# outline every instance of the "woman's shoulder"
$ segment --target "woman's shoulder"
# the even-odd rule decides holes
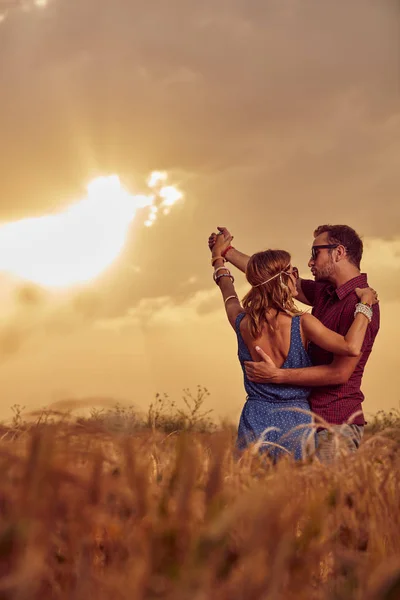
[[[304,312],[298,315],[297,315],[302,322],[306,322],[312,320],[316,319],[315,318],[310,312]]]
[[[300,313],[299,318],[300,322],[303,327],[312,326],[315,321],[316,321],[316,317],[314,316],[309,312],[305,312],[301,314]]]
[[[303,338],[309,340],[312,335],[315,331],[321,327],[321,324],[319,320],[309,312],[304,312],[300,317],[300,329],[302,333]]]

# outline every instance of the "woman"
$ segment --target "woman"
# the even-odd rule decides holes
[[[297,459],[303,458],[305,442],[313,437],[312,420],[308,398],[310,390],[304,387],[255,383],[248,380],[244,368],[244,361],[260,361],[257,347],[265,351],[280,368],[298,368],[312,366],[307,352],[307,344],[312,342],[330,352],[341,355],[358,356],[372,315],[372,304],[376,303],[375,293],[369,288],[355,290],[360,302],[356,307],[354,322],[345,337],[327,328],[311,314],[303,313],[296,308],[293,300],[298,294],[296,287],[297,269],[291,266],[291,254],[282,250],[269,250],[254,254],[247,263],[246,276],[251,288],[240,305],[234,286],[234,278],[224,263],[223,253],[230,244],[219,234],[212,249],[211,263],[214,268],[214,280],[221,290],[229,323],[236,331],[238,342],[238,356],[242,367],[247,398],[240,419],[237,444],[241,450],[251,443],[258,442],[269,451],[274,460],[284,453],[290,452]]]

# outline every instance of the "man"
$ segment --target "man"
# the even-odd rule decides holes
[[[331,433],[338,432],[349,451],[356,451],[362,438],[365,423],[361,404],[364,398],[361,388],[362,376],[380,326],[379,304],[373,306],[373,318],[367,330],[360,357],[335,356],[312,344],[309,345],[309,353],[314,366],[301,369],[279,369],[263,351],[259,351],[262,361],[245,363],[247,376],[253,382],[300,385],[313,388],[309,399],[313,412],[319,417],[318,442],[320,458],[329,461],[335,455],[339,437]],[[358,287],[368,287],[367,275],[360,272],[363,244],[359,236],[351,227],[344,225],[323,225],[316,228],[309,263],[315,281],[297,278],[298,300],[313,307],[312,312],[324,325],[342,335],[346,334],[354,318],[354,312],[358,299],[354,291]],[[245,273],[249,257],[230,246],[224,254],[225,259]],[[227,228],[219,227],[220,234],[228,241],[233,239]],[[209,247],[213,245],[216,233],[209,237]]]

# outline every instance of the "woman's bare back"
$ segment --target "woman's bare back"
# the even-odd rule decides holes
[[[279,368],[283,365],[289,353],[290,348],[292,317],[280,311],[277,317],[267,317],[275,330],[271,331],[270,327],[265,323],[261,336],[254,340],[250,333],[250,320],[247,315],[243,318],[240,324],[240,331],[244,341],[254,361],[260,361],[260,356],[254,348],[258,346],[267,353]]]

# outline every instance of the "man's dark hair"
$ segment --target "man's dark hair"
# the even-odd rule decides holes
[[[349,261],[359,269],[363,251],[363,243],[360,237],[354,229],[346,225],[320,225],[314,232],[314,238],[324,233],[328,233],[329,243],[335,243],[343,245],[346,249],[347,254]]]

